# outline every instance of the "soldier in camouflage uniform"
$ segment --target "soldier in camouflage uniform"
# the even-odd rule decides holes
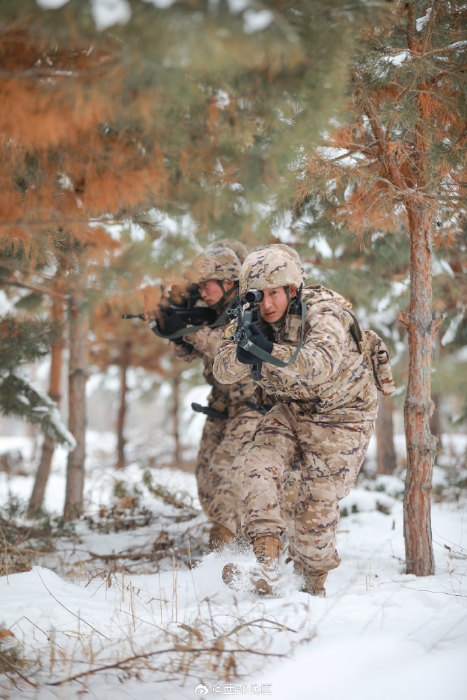
[[[289,533],[295,570],[303,582],[303,590],[315,595],[325,595],[324,584],[329,571],[337,567],[340,561],[336,548],[336,535],[339,516],[338,501],[347,495],[356,481],[374,426],[377,408],[376,386],[368,358],[362,354],[351,332],[353,321],[350,302],[337,293],[315,284],[303,291],[304,315],[303,342],[295,359],[285,367],[278,367],[266,361],[262,362],[260,385],[277,402],[258,425],[253,442],[245,453],[241,490],[243,535],[253,544],[258,566],[248,576],[248,584],[259,594],[277,595],[279,591],[281,539],[287,528],[281,494],[293,463],[300,459],[301,474],[293,528]],[[250,342],[281,361],[290,362],[301,340],[302,317],[291,313],[291,304],[305,278],[300,259],[293,249],[284,245],[271,245],[249,255],[242,266],[240,277],[240,296],[254,287],[265,295],[259,305],[263,325],[251,327]],[[230,339],[233,330],[228,328],[214,363],[214,376],[222,384],[246,380],[250,373],[250,366],[258,362],[258,357]],[[234,565],[226,565],[223,574],[224,581],[233,587],[240,585],[245,573]]]
[[[187,270],[186,275],[190,281],[198,284],[204,303],[216,310],[223,321],[219,327],[211,328],[206,327],[183,337],[184,348],[179,344],[171,343],[174,353],[180,358],[189,362],[197,358],[202,358],[204,365],[204,378],[213,387],[208,399],[208,415],[203,431],[196,466],[196,475],[200,502],[212,525],[210,536],[210,547],[214,549],[230,542],[236,533],[240,507],[238,486],[235,481],[235,459],[251,441],[256,426],[261,416],[257,411],[247,406],[245,401],[260,402],[260,392],[249,376],[223,386],[213,378],[212,366],[226,326],[231,320],[225,311],[238,303],[237,291],[240,262],[235,252],[226,246],[227,242],[211,246],[196,258]],[[180,319],[176,316],[175,325],[169,321],[170,333],[183,327]],[[190,354],[186,354],[187,343],[191,350]],[[242,255],[242,248],[238,247],[238,252]]]

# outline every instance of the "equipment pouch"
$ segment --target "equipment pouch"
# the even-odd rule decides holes
[[[374,331],[368,330],[364,330],[361,343],[362,347],[361,349],[364,354],[369,359],[373,372],[377,389],[386,397],[390,396],[394,393],[396,389],[391,370],[389,356],[385,343]]]

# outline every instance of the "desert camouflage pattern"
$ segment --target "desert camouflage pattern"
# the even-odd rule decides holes
[[[242,299],[246,292],[252,288],[260,290],[269,289],[277,287],[294,285],[299,288],[306,278],[300,258],[294,249],[284,244],[274,244],[262,248],[258,251],[249,254],[242,265],[240,273],[240,295]]]
[[[355,482],[362,464],[374,426],[373,420],[347,424],[318,423],[296,404],[279,403],[263,418],[257,429],[253,442],[246,451],[241,486],[242,508],[242,529],[246,538],[252,541],[256,538],[265,536],[280,537],[287,531],[290,543],[290,555],[304,571],[325,572],[337,567],[341,562],[335,545],[339,515],[338,501],[348,495]],[[291,479],[291,467],[299,461],[301,465],[301,475]],[[287,489],[293,489],[286,502]],[[293,501],[295,494],[297,500],[294,508]]]
[[[363,334],[361,348],[367,355],[372,364],[377,388],[382,392],[383,396],[388,397],[392,395],[396,390],[396,388],[392,374],[388,350],[383,340],[372,330],[366,330]]]
[[[206,248],[206,250],[210,250],[216,248],[227,248],[233,251],[237,256],[240,262],[243,263],[246,258],[248,254],[247,249],[244,244],[239,241],[235,239],[229,239],[220,239],[210,244]]]
[[[246,445],[250,444],[255,430],[261,418],[261,414],[247,407],[245,401],[264,403],[264,397],[260,389],[248,375],[230,384],[220,384],[213,376],[213,362],[223,338],[224,327],[214,328],[204,328],[190,335],[185,336],[185,340],[193,345],[194,349],[190,355],[185,355],[179,345],[171,343],[174,354],[185,361],[190,362],[196,359],[202,359],[204,366],[203,374],[206,382],[213,387],[207,401],[209,407],[226,415],[226,419],[215,419],[207,417],[202,436],[196,466],[196,474],[200,504],[211,522],[219,523],[235,534],[240,521],[240,492],[236,458],[242,455]]]
[[[236,254],[231,248],[223,247],[214,247],[216,248],[207,249],[195,258],[185,271],[185,277],[191,282],[199,283],[211,280],[227,281],[232,280],[237,280],[239,277],[241,264]]]
[[[207,452],[208,447],[212,450],[217,437],[222,432],[219,427],[214,426],[213,439],[210,435],[206,441],[206,449],[202,452],[208,459],[204,459],[197,471],[197,480],[200,499],[203,509],[211,522],[220,523],[235,535],[240,525],[240,515],[241,509],[240,492],[241,474],[238,470],[243,463],[243,457],[245,449],[250,446],[257,426],[261,418],[260,414],[255,411],[244,409],[229,419],[216,421],[225,425],[221,438],[213,451]],[[207,430],[210,434],[211,425]]]
[[[336,548],[336,536],[339,517],[338,501],[348,494],[354,484],[363,461],[374,426],[377,408],[377,396],[372,367],[361,352],[350,332],[352,321],[350,302],[335,292],[314,284],[304,290],[303,299],[306,305],[306,320],[303,345],[295,361],[286,368],[278,368],[265,362],[262,366],[260,385],[268,396],[272,396],[277,403],[258,425],[253,442],[246,451],[241,475],[242,529],[245,537],[251,541],[259,537],[281,537],[286,531],[289,536],[291,557],[304,572],[326,572],[338,566],[340,561]],[[290,360],[300,340],[301,318],[288,315],[281,322],[270,325],[274,335],[273,355],[285,361]],[[224,337],[214,363],[214,375],[221,382],[231,382],[249,375],[251,368],[236,361],[236,343]],[[300,464],[299,478],[292,470]]]
[[[303,299],[307,308],[304,342],[296,360],[286,368],[279,368],[263,362],[260,384],[267,395],[273,396],[276,401],[288,403],[295,402],[310,414],[312,422],[359,422],[363,420],[374,421],[377,409],[377,396],[372,367],[361,353],[349,330],[353,322],[352,316],[346,311],[352,306],[344,297],[319,285],[313,285],[304,290]],[[251,368],[240,363],[236,360],[236,343],[224,337],[214,363],[214,375],[219,382],[229,384],[247,378]],[[283,322],[271,325],[275,335],[273,355],[284,361],[290,360],[299,341],[301,321],[299,317],[287,315]]]
[[[209,506],[212,501],[214,495],[211,482],[209,478],[209,467],[211,459],[222,440],[226,431],[227,420],[215,419],[207,417],[204,426],[198,451],[195,468],[195,474],[197,482],[198,495],[203,511],[207,513]]]

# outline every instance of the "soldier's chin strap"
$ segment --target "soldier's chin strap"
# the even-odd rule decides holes
[[[271,354],[255,345],[250,339],[246,338],[239,342],[240,347],[241,347],[257,357],[260,360],[281,368],[287,367],[295,361],[303,345],[305,325],[306,321],[306,304],[300,299],[301,309],[301,329],[300,340],[294,353],[289,361],[285,362],[275,357]]]
[[[222,296],[219,301],[218,301],[208,307],[217,311],[223,312],[225,303],[231,295],[235,295],[238,289],[238,281],[233,279],[234,283],[231,289],[227,290],[226,291],[222,280],[215,280],[220,288],[222,292]]]

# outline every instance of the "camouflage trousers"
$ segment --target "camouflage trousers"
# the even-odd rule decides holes
[[[336,547],[336,538],[339,515],[338,501],[349,493],[355,482],[362,464],[374,426],[374,421],[363,421],[359,423],[317,423],[295,404],[278,404],[261,420],[254,437],[254,441],[246,451],[241,482],[242,508],[242,527],[244,534],[250,541],[259,536],[280,536],[288,531],[293,558],[303,570],[325,572],[337,567],[341,563]],[[290,469],[299,462],[301,466],[298,479]]]
[[[246,409],[225,420],[207,418],[202,435],[196,468],[196,474],[199,498],[203,509],[210,521],[221,524],[235,534],[239,526],[241,505],[237,472],[238,466],[243,464],[243,454],[246,447],[252,442],[254,433],[261,418],[259,413]]]
[[[208,476],[210,460],[223,438],[226,428],[227,420],[217,419],[207,417],[204,426],[198,452],[195,473],[197,481],[198,493],[199,499],[203,510],[206,514],[213,496],[211,483]]]

